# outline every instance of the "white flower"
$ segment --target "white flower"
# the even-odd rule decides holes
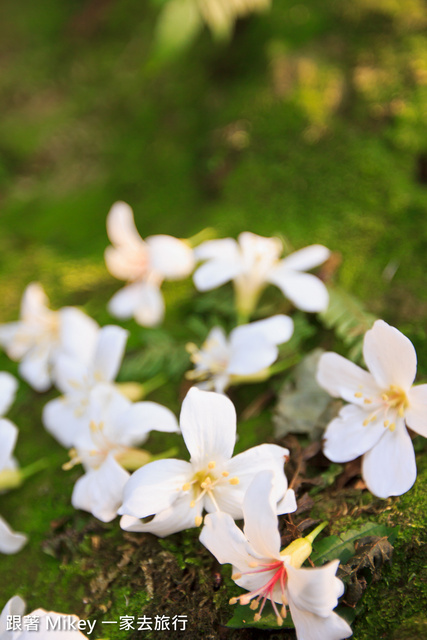
[[[59,354],[68,353],[84,361],[92,351],[98,330],[97,323],[77,308],[66,307],[57,311],[53,311],[47,307],[48,300],[41,285],[37,283],[31,283],[26,289],[23,295],[21,306],[21,319],[17,322],[0,325],[0,345],[4,347],[11,360],[20,361],[19,374],[37,391],[45,391],[52,385],[52,369]]]
[[[350,403],[341,410],[339,416],[330,423],[325,433],[324,454],[334,462],[347,462],[363,454],[362,473],[369,491],[382,498],[402,494],[410,489],[416,478],[416,467],[414,450],[406,426],[423,436],[427,437],[427,384],[411,387],[416,375],[416,354],[412,343],[400,332],[379,319],[365,335],[363,349],[364,357],[369,373],[337,354],[327,353],[321,357],[317,376],[318,384],[335,397],[340,397]]]
[[[5,472],[15,469],[17,465],[13,457],[13,451],[15,446],[18,433],[18,429],[13,423],[3,417],[0,421],[0,475]],[[28,539],[24,534],[14,532],[9,526],[4,519],[0,517],[0,553],[10,554],[18,552],[22,548]],[[1,379],[5,380],[4,375],[9,378],[8,374],[2,374]],[[11,384],[11,380],[6,384]]]
[[[187,378],[198,380],[206,380],[199,386],[221,393],[233,382],[233,377],[250,376],[259,372],[270,366],[277,359],[278,353],[277,345],[289,340],[293,332],[293,322],[289,317],[282,315],[277,315],[270,318],[249,324],[239,326],[232,331],[228,339],[222,329],[218,327],[212,329],[200,350],[194,344],[186,345],[191,354],[191,359],[195,365],[195,370],[187,373]]]
[[[146,463],[147,453],[132,449],[146,440],[150,431],[177,432],[178,428],[177,420],[170,410],[154,402],[144,402],[132,403],[109,385],[100,385],[92,391],[89,411],[90,429],[78,438],[71,453],[72,461],[64,467],[69,468],[81,462],[87,472],[76,483],[72,497],[73,506],[90,512],[101,521],[108,522],[114,518],[121,503],[123,488],[129,477],[129,473],[120,464],[135,458]]]
[[[236,439],[236,416],[233,404],[227,397],[214,393],[199,390],[193,387],[184,399],[180,419],[181,431],[191,457],[190,462],[174,459],[155,461],[136,471],[129,480],[124,491],[124,502],[118,513],[125,514],[121,521],[122,529],[133,531],[147,531],[162,537],[178,531],[201,525],[203,509],[209,512],[217,510],[225,511],[235,518],[241,518],[244,493],[250,481],[259,470],[273,469],[275,478],[274,493],[278,514],[296,510],[294,491],[287,489],[287,481],[282,467],[289,453],[287,449],[274,445],[263,444],[231,458]],[[155,515],[147,524],[138,519]]]
[[[25,616],[25,602],[18,596],[13,596],[6,604],[0,616],[0,640],[32,640],[36,637],[39,640],[67,640],[88,639],[78,630],[77,625],[89,630],[90,634],[96,624],[88,621],[79,621],[77,616],[70,614],[62,614],[54,612],[48,612],[43,609],[38,609]]]
[[[149,237],[144,241],[140,236],[135,226],[132,209],[125,202],[117,202],[112,207],[107,218],[107,232],[113,246],[106,247],[105,256],[107,267],[111,274],[130,283],[114,295],[109,304],[109,311],[116,317],[123,319],[134,317],[137,322],[144,326],[155,326],[162,321],[164,314],[164,302],[160,289],[163,280],[178,280],[187,277],[194,268],[193,252],[185,242],[167,235],[157,235]]]
[[[77,438],[87,431],[90,420],[89,415],[90,398],[93,390],[101,384],[113,384],[121,364],[128,334],[124,329],[111,325],[99,330],[95,349],[91,358],[84,363],[66,354],[62,354],[56,359],[55,368],[55,379],[56,385],[64,395],[49,402],[44,406],[42,419],[45,427],[63,446],[70,447],[74,445]]]
[[[236,20],[240,17],[245,16],[252,12],[260,12],[271,8],[271,0],[228,0],[225,2],[222,0],[199,0],[197,6],[203,18],[213,33],[219,37],[229,36]]]
[[[280,239],[262,237],[249,232],[244,232],[239,235],[238,242],[231,238],[207,241],[195,249],[195,254],[198,259],[208,261],[194,272],[194,281],[197,289],[204,291],[212,289],[232,280],[236,291],[237,307],[241,314],[248,316],[252,313],[262,291],[268,283],[276,285],[291,300],[295,306],[305,311],[314,312],[325,310],[328,304],[328,293],[324,284],[316,276],[303,272],[324,262],[329,257],[329,250],[321,245],[313,245],[300,250],[280,260],[283,248]]]
[[[232,598],[230,603],[251,604],[251,609],[256,610],[261,602],[260,610],[255,616],[256,621],[260,620],[264,604],[268,598],[271,602],[280,626],[286,614],[286,606],[289,606],[298,640],[341,640],[350,636],[352,632],[348,624],[333,611],[344,590],[342,582],[335,576],[340,561],[333,561],[320,568],[300,568],[311,552],[311,542],[306,538],[297,540],[281,551],[280,546],[281,541],[276,514],[274,493],[272,487],[272,472],[265,471],[258,474],[249,487],[245,496],[243,505],[244,521],[244,533],[239,529],[227,513],[214,513],[206,516],[200,540],[210,550],[220,563],[229,563],[233,565],[233,578],[238,585],[250,592],[238,598]],[[276,603],[281,604],[279,610]]]

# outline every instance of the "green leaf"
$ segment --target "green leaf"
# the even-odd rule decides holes
[[[354,542],[359,539],[368,536],[388,537],[393,542],[397,534],[397,530],[377,523],[365,523],[358,529],[352,529],[338,536],[334,535],[320,540],[316,545],[311,556],[311,560],[318,566],[335,559],[339,559],[341,563],[346,563],[355,553]]]
[[[180,52],[188,46],[196,36],[202,27],[202,19],[195,0],[170,0],[165,6],[159,17],[156,28],[155,55],[161,59],[167,59]]]

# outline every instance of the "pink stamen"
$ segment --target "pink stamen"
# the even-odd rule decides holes
[[[243,573],[240,575],[250,575],[274,571],[274,573],[264,586],[250,592],[249,592],[238,598],[241,604],[248,604],[253,598],[258,597],[258,601],[262,598],[261,606],[259,611],[256,615],[257,621],[260,618],[267,599],[270,599],[274,611],[278,621],[282,619],[274,600],[274,587],[279,581],[282,594],[282,603],[286,602],[285,590],[287,575],[286,569],[281,561],[276,561],[271,563],[259,564],[262,568],[249,571]]]

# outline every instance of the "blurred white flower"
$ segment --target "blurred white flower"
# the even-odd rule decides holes
[[[194,272],[194,281],[197,289],[204,291],[212,289],[232,280],[235,288],[237,309],[243,317],[249,317],[255,308],[261,293],[267,284],[273,284],[280,288],[284,295],[290,299],[295,306],[305,311],[314,312],[322,311],[327,308],[329,299],[326,287],[316,276],[304,272],[323,263],[328,258],[330,251],[322,245],[313,245],[297,251],[283,259],[279,259],[283,249],[280,238],[265,238],[249,232],[242,232],[236,241],[230,238],[207,241],[195,249],[195,254],[198,259],[207,261]]]
[[[241,518],[244,492],[253,477],[259,470],[270,469],[274,471],[274,497],[277,513],[287,513],[296,510],[294,491],[288,489],[283,467],[290,451],[279,446],[266,444],[254,447],[232,458],[236,437],[236,416],[234,406],[228,398],[219,394],[199,390],[193,387],[184,399],[180,419],[182,434],[191,457],[190,462],[174,459],[154,461],[138,470],[132,475],[125,487],[123,504],[119,511],[123,516],[120,527],[129,531],[151,532],[161,537],[202,524],[203,509],[209,512],[217,510],[225,511],[235,518]],[[155,515],[147,524],[139,519]]]
[[[30,283],[24,292],[21,304],[21,317],[19,321],[0,325],[0,344],[12,360],[20,361],[19,370],[20,375],[35,389],[40,392],[45,391],[51,386],[54,365],[58,356],[62,353],[67,353],[84,362],[92,353],[98,329],[96,322],[77,308],[66,307],[54,312],[47,307],[48,299],[41,285],[37,283]]]
[[[164,314],[164,301],[160,289],[163,280],[178,280],[187,277],[194,268],[193,250],[184,241],[165,235],[157,235],[149,237],[144,241],[140,236],[135,226],[132,209],[125,202],[117,202],[112,207],[107,218],[107,233],[113,246],[106,247],[105,256],[106,265],[111,274],[117,278],[130,283],[115,294],[109,303],[109,311],[116,317],[122,319],[135,318],[136,322],[144,326],[155,326],[162,321]]]
[[[25,602],[18,596],[13,596],[6,604],[0,616],[0,640],[33,640],[36,636],[37,640],[51,640],[52,638],[62,640],[71,640],[84,639],[88,640],[86,636],[81,633],[78,628],[87,629],[89,634],[93,631],[96,622],[84,620],[79,621],[78,617],[72,614],[62,614],[54,612],[49,612],[43,609],[38,609],[25,616]]]
[[[245,16],[253,12],[259,12],[267,10],[271,7],[271,0],[198,0],[198,6],[203,18],[213,33],[218,37],[227,37],[231,32],[236,20]]]
[[[254,615],[256,622],[260,619],[266,600],[270,600],[276,615],[277,622],[280,626],[287,614],[286,607],[290,609],[298,640],[341,640],[350,636],[352,632],[348,624],[333,611],[344,590],[343,583],[335,576],[339,563],[338,559],[318,568],[300,568],[311,552],[311,542],[316,532],[306,538],[297,539],[281,551],[281,540],[276,513],[272,472],[265,471],[258,474],[248,488],[243,502],[244,532],[240,530],[228,514],[217,512],[205,516],[205,524],[200,537],[201,542],[209,549],[221,564],[228,563],[233,565],[233,580],[241,587],[249,591],[246,595],[231,599],[230,603],[250,604],[255,612],[261,604],[258,614]]]
[[[90,428],[77,438],[74,449],[70,451],[71,461],[63,467],[68,468],[80,463],[84,466],[86,473],[76,483],[72,497],[73,506],[90,512],[101,521],[108,522],[114,518],[121,503],[123,488],[129,477],[129,473],[121,465],[135,468],[151,459],[147,453],[133,448],[146,440],[151,430],[167,432],[175,432],[179,431],[176,418],[170,410],[154,402],[144,402],[132,403],[109,385],[100,384],[92,392],[88,411]]]
[[[277,315],[267,319],[240,326],[232,330],[228,339],[221,328],[216,327],[211,330],[206,340],[199,350],[193,343],[186,346],[191,355],[191,359],[195,366],[195,370],[187,372],[186,378],[204,381],[197,384],[200,388],[211,389],[222,394],[228,386],[238,381],[244,382],[244,378],[263,371],[277,359],[278,353],[277,345],[281,344],[289,340],[293,332],[293,323],[290,317],[282,315]]]
[[[123,357],[128,334],[125,330],[117,326],[110,325],[99,329],[96,345],[91,358],[83,362],[78,360],[67,354],[62,354],[57,357],[55,364],[54,376],[56,385],[64,395],[49,402],[44,406],[42,419],[45,427],[63,446],[70,447],[74,445],[77,438],[88,431],[90,398],[93,390],[100,385],[113,384],[119,370]]]
[[[16,442],[18,433],[18,429],[13,423],[3,417],[0,421],[0,479],[5,473],[8,477],[11,471],[15,470],[17,466],[15,459],[13,457],[13,452]],[[11,554],[18,552],[23,547],[28,538],[23,534],[14,532],[9,526],[4,519],[0,517],[0,553]],[[11,381],[8,374],[1,374],[0,380],[8,380],[7,385],[9,385],[9,397],[10,399]],[[14,395],[16,387],[16,381],[12,394]]]
[[[318,384],[334,397],[340,397],[350,403],[341,410],[338,417],[329,424],[325,432],[324,453],[333,462],[347,462],[363,454],[362,473],[369,491],[382,498],[403,494],[411,488],[416,478],[416,466],[414,450],[406,425],[420,435],[427,437],[427,384],[412,386],[416,373],[417,358],[413,345],[403,334],[383,321],[379,319],[365,335],[363,350],[364,358],[370,373],[335,353],[324,353],[320,359],[317,377]]]

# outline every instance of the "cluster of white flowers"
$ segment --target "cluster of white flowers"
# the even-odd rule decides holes
[[[225,392],[230,385],[269,378],[271,365],[279,358],[279,346],[291,338],[294,328],[292,318],[281,314],[249,323],[265,286],[275,284],[296,307],[308,312],[324,311],[328,304],[328,289],[318,277],[305,272],[327,260],[330,251],[321,245],[313,245],[280,259],[283,247],[279,238],[265,238],[246,232],[235,239],[208,240],[193,250],[188,242],[163,235],[140,238],[129,206],[121,201],[113,206],[107,217],[107,232],[112,243],[104,255],[109,272],[128,283],[109,302],[109,312],[121,319],[133,318],[149,328],[162,322],[165,304],[160,289],[162,281],[188,277],[201,260],[193,276],[197,290],[205,291],[232,281],[235,290],[237,317],[243,322],[227,336],[222,327],[213,327],[203,345],[187,344],[194,367],[186,376],[196,382],[183,401],[179,425],[172,411],[154,402],[132,401],[115,381],[123,359],[128,332],[115,325],[102,327],[80,310],[68,307],[52,312],[41,285],[32,283],[24,293],[19,321],[0,326],[0,342],[12,359],[20,361],[19,374],[38,391],[46,391],[53,383],[62,395],[46,404],[42,415],[45,428],[71,453],[65,469],[81,463],[85,472],[75,484],[71,499],[74,507],[88,511],[105,523],[121,514],[121,527],[126,531],[149,532],[161,537],[203,524],[200,540],[220,561],[234,565],[233,580],[249,592],[231,601],[250,604],[258,621],[268,599],[281,625],[289,607],[299,640],[340,640],[351,636],[350,626],[333,611],[344,587],[336,575],[338,560],[317,568],[301,568],[310,554],[314,533],[281,549],[277,516],[297,510],[294,491],[290,489],[283,469],[290,451],[276,444],[261,444],[232,457],[237,437],[235,408]],[[364,357],[371,374],[333,352],[322,355],[317,376],[319,384],[332,395],[350,402],[326,428],[323,453],[335,462],[347,462],[363,454],[362,472],[368,489],[381,498],[401,494],[411,488],[416,478],[415,456],[407,426],[420,435],[427,436],[427,385],[412,387],[416,371],[416,354],[411,342],[396,329],[379,320],[365,336]],[[181,433],[191,460],[155,459],[139,447],[153,430]],[[0,421],[0,477],[17,466],[12,456],[18,429],[4,417]],[[24,534],[14,533],[0,517],[0,552],[16,553],[26,541]],[[0,375],[0,412],[3,416],[13,400],[17,382],[5,372]],[[21,600],[11,598],[0,619],[0,638],[11,635],[3,629],[5,611],[24,608]],[[244,518],[243,532],[233,521]],[[23,632],[12,637],[27,638]]]

